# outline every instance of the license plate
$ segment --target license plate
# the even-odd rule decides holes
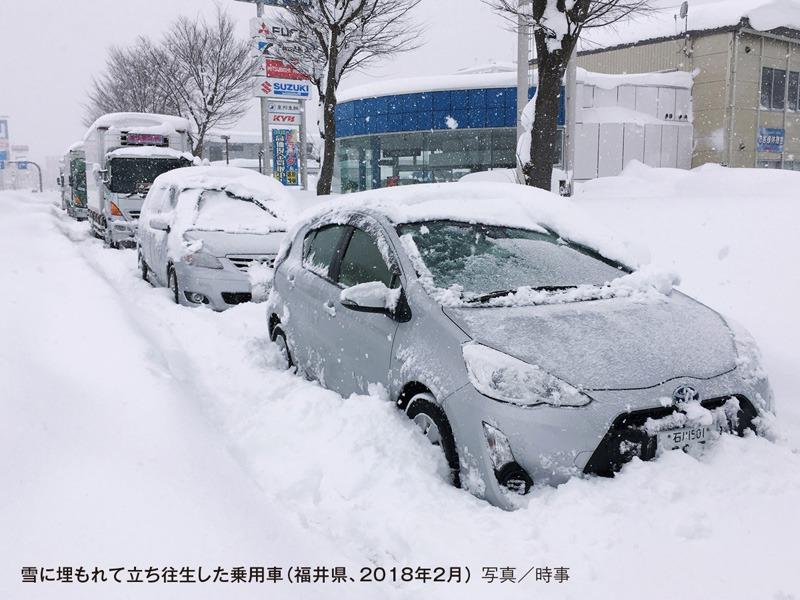
[[[710,439],[710,428],[703,426],[692,427],[665,431],[657,433],[657,446],[660,451],[681,450],[688,451],[703,444]]]

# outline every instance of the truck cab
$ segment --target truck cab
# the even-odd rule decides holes
[[[194,159],[189,152],[188,121],[179,117],[140,113],[116,113],[103,116],[91,126],[84,139],[86,158],[86,179],[88,214],[93,234],[112,247],[133,247],[141,208],[148,191],[155,178],[170,170],[191,165]]]

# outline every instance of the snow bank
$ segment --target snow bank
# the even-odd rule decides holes
[[[145,113],[121,112],[107,114],[100,117],[88,128],[87,135],[97,128],[106,128],[112,131],[122,128],[126,131],[134,133],[153,134],[169,136],[181,132],[190,132],[190,125],[188,119],[176,116]]]

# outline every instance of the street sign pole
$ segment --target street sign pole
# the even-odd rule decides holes
[[[304,190],[308,190],[307,146],[307,115],[306,102],[302,100],[301,104],[302,110],[299,128],[300,128],[300,157],[301,179],[301,185]]]
[[[269,103],[267,97],[260,97],[261,124],[262,128],[262,144],[264,155],[264,159],[262,162],[262,173],[268,176],[272,176],[272,156],[273,154],[269,128]],[[264,4],[262,0],[257,0],[256,5],[258,18],[262,18],[264,13]]]

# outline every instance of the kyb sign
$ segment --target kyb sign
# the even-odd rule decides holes
[[[302,118],[300,114],[288,113],[270,113],[269,120],[270,124],[276,125],[299,126]]]
[[[305,100],[311,98],[311,84],[306,81],[291,80],[261,77],[255,78],[255,94],[259,97],[276,98],[289,99],[289,98]]]

